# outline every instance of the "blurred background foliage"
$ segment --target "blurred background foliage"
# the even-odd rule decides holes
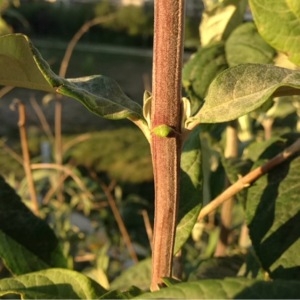
[[[111,1],[107,0],[94,3],[84,2],[68,4],[61,2],[54,3],[43,1],[30,1],[22,2],[22,6],[18,1],[6,1],[2,0],[2,16],[4,21],[16,32],[21,32],[29,35],[34,38],[45,38],[46,37],[58,40],[69,40],[79,28],[88,20],[114,13],[116,16],[113,20],[93,28],[83,37],[83,41],[95,43],[100,42],[115,45],[146,47],[152,47],[153,31],[153,4],[147,4],[143,6],[128,5],[122,6],[116,6]],[[186,42],[188,47],[196,47],[199,39],[198,26],[200,19],[200,12],[199,15],[195,15],[187,17],[186,24]],[[16,18],[16,15],[23,17]]]

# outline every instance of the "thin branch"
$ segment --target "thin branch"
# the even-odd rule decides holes
[[[65,52],[65,54],[62,60],[62,61],[59,72],[59,76],[64,77],[66,76],[67,68],[69,64],[71,57],[75,47],[80,39],[91,27],[104,23],[113,19],[116,17],[116,14],[111,14],[111,15],[99,17],[93,19],[89,21],[82,25],[82,27],[78,30],[69,43]]]
[[[26,111],[25,106],[21,101],[17,100],[16,103],[18,107],[19,117],[18,125],[19,127],[21,145],[23,157],[23,165],[28,185],[29,192],[31,200],[32,206],[32,210],[38,217],[39,213],[39,205],[37,195],[33,178],[32,171],[30,165],[31,164],[30,159],[29,149],[28,142],[28,138],[26,128]]]
[[[222,204],[221,213],[221,217],[220,234],[218,242],[216,248],[214,256],[218,257],[219,256],[225,256],[226,252],[229,242],[231,232],[232,218],[232,212],[234,205],[234,197],[232,197]],[[224,157],[228,159],[230,158],[234,158],[238,157],[238,146],[239,142],[238,138],[237,121],[229,122],[226,128],[226,144],[224,153]],[[228,178],[226,176],[225,181],[225,189],[230,185]]]
[[[30,103],[36,114],[44,131],[48,138],[50,142],[52,142],[54,141],[54,137],[49,124],[47,120],[45,115],[40,106],[33,95],[30,98]]]
[[[216,198],[208,204],[201,210],[198,219],[199,221],[211,213],[216,209],[223,203],[232,197],[245,188],[249,187],[252,183],[278,165],[282,163],[293,155],[300,150],[300,138],[297,141],[263,165],[259,167],[248,173],[248,174],[241,178],[222,193]]]
[[[6,86],[0,89],[0,99],[5,95],[11,91],[11,90],[15,88],[11,86]]]
[[[118,208],[116,204],[116,202],[111,192],[113,188],[113,186],[112,185],[108,186],[102,182],[98,177],[97,180],[107,198],[107,200],[115,218],[124,241],[131,257],[134,262],[136,263],[138,262],[138,258],[132,243],[128,232],[124,222]]]
[[[151,250],[152,250],[153,233],[153,231],[150,221],[149,216],[147,210],[143,209],[142,211],[141,209],[141,215],[142,215],[145,226],[146,231],[150,246]]]
[[[62,186],[63,186],[64,182],[69,176],[69,174],[62,174],[59,178],[59,180],[55,180],[55,184],[51,185],[51,186],[48,190],[43,199],[43,204],[45,205],[49,203],[53,195],[58,191],[60,191]]]
[[[86,134],[82,134],[74,138],[68,142],[64,143],[63,147],[63,151],[64,153],[74,146],[91,138],[92,136],[92,134],[90,133],[84,133]]]
[[[3,141],[0,141],[0,144],[7,153],[20,164],[23,165],[23,159],[21,155],[20,155],[16,152]]]
[[[92,199],[93,197],[93,196],[84,183],[71,169],[65,166],[59,164],[47,163],[41,163],[37,164],[31,164],[31,168],[32,170],[41,169],[51,169],[55,170],[62,171],[68,175],[75,181],[79,188],[85,192],[88,196],[88,197]]]
[[[66,76],[67,68],[69,64],[72,55],[75,47],[80,39],[91,27],[102,23],[112,19],[116,16],[110,15],[106,17],[101,17],[95,18],[85,23],[75,34],[71,40],[68,45],[61,63],[59,72],[59,76],[64,77]],[[63,157],[62,134],[62,113],[63,107],[61,96],[57,96],[55,104],[55,159],[56,163],[62,165]],[[62,188],[58,193],[58,198],[62,201],[63,199]],[[60,174],[58,174],[59,179]]]

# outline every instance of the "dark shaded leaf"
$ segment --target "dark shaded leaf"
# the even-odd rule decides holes
[[[202,105],[208,88],[210,84],[217,74],[224,70],[228,67],[225,56],[224,46],[223,43],[218,43],[212,45],[201,48],[198,52],[192,55],[188,61],[184,66],[183,71],[183,85],[190,99],[192,108],[192,113],[196,112]]]
[[[240,255],[236,255],[234,256],[222,257],[210,258],[206,260],[201,261],[199,265],[196,269],[189,274],[189,281],[193,281],[193,280],[209,278],[210,279],[219,279],[227,277],[232,277],[236,276],[240,268],[245,261],[245,257]]]
[[[247,200],[247,221],[253,246],[263,268],[270,273],[271,278],[300,279],[300,259],[299,255],[300,243],[300,233],[299,229],[300,219],[300,203],[298,200],[300,192],[300,179],[299,175],[300,159],[299,155],[281,164],[259,179],[249,188]],[[284,142],[280,141],[275,142],[266,149],[261,155],[255,166],[261,165],[266,161],[282,150],[295,140],[291,137]]]
[[[0,255],[8,269],[14,274],[21,274],[51,267],[67,267],[67,261],[64,257],[57,238],[52,230],[47,223],[35,216],[24,204],[12,188],[0,176]]]

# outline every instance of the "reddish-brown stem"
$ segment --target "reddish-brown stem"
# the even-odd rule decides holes
[[[28,185],[29,192],[31,199],[32,206],[32,210],[34,214],[39,215],[39,206],[36,191],[32,173],[28,142],[28,138],[26,128],[26,114],[25,105],[20,101],[18,101],[17,104],[18,105],[19,119],[18,124],[19,128],[21,145],[23,157],[23,165]]]
[[[184,20],[184,0],[156,0],[154,8],[154,45],[152,94],[151,117],[151,125],[152,129],[161,125],[166,125],[172,128],[176,133],[163,138],[152,133],[151,140],[151,147],[155,186],[155,207],[154,230],[152,261],[152,275],[151,290],[157,290],[162,282],[162,277],[170,277],[172,273],[172,263],[179,195],[179,185],[181,142],[181,75],[182,63]]]
[[[211,213],[223,203],[251,184],[260,177],[268,172],[276,166],[282,163],[287,159],[300,150],[300,138],[298,140],[282,152],[277,155],[262,166],[255,169],[240,179],[228,188],[216,198],[203,208],[198,216],[198,220],[202,219]]]

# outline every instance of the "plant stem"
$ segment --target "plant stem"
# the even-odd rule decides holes
[[[201,210],[198,219],[199,221],[211,213],[223,203],[232,197],[245,188],[250,186],[254,181],[265,174],[278,165],[282,163],[287,159],[300,150],[300,139],[298,139],[290,146],[263,165],[253,170],[246,175],[242,177],[236,182],[228,188],[216,198],[208,204]]]
[[[48,122],[44,112],[42,110],[39,103],[36,100],[34,96],[31,96],[30,99],[30,103],[36,114],[39,120],[41,125],[44,132],[47,136],[50,142],[53,143],[54,139],[53,132],[52,134],[51,128]]]
[[[154,172],[155,190],[155,207],[154,232],[152,262],[152,275],[151,290],[158,290],[163,277],[170,277],[172,270],[172,263],[179,195],[180,156],[182,143],[180,134],[181,130],[181,78],[183,46],[184,12],[184,0],[156,0],[154,7],[154,28],[153,87],[151,113],[151,126],[154,128],[160,125],[166,125],[174,129],[174,132],[166,137],[160,137],[154,134],[151,137],[151,146],[152,160]]]
[[[220,236],[217,245],[216,250],[214,255],[217,257],[224,256],[226,255],[226,251],[228,246],[231,232],[232,218],[232,212],[234,204],[234,196],[227,200],[229,201],[224,202],[221,209],[221,221]],[[226,130],[226,145],[225,149],[224,154],[225,159],[236,158],[238,155],[238,142],[239,144],[238,138],[237,121],[232,121],[227,125]],[[230,183],[227,177],[225,180],[225,187],[227,188]]]
[[[66,76],[67,69],[72,55],[75,47],[79,41],[82,36],[92,27],[106,22],[111,20],[115,18],[116,16],[115,14],[111,14],[107,16],[97,17],[84,23],[81,27],[75,34],[72,38],[68,45],[61,63],[59,72],[59,76],[64,77]]]
[[[35,188],[31,167],[30,155],[29,153],[28,138],[26,128],[26,111],[25,106],[21,101],[17,101],[19,116],[18,127],[19,125],[20,138],[22,150],[23,158],[23,165],[28,185],[29,192],[31,200],[33,213],[38,216],[39,214],[39,207],[36,190]]]
[[[31,164],[31,168],[32,170],[41,169],[50,169],[59,171],[65,173],[66,175],[71,177],[80,189],[85,192],[87,196],[91,199],[93,199],[93,196],[89,190],[85,185],[85,184],[76,174],[72,169],[66,166],[60,165],[62,164],[46,163],[40,163],[38,164]]]
[[[116,203],[115,199],[112,194],[111,192],[115,184],[114,181],[111,186],[108,186],[102,182],[98,179],[99,184],[101,187],[103,191],[106,196],[108,203],[112,211],[120,231],[125,244],[132,259],[136,264],[138,262],[138,258],[136,252],[134,248],[129,234],[126,227]]]

